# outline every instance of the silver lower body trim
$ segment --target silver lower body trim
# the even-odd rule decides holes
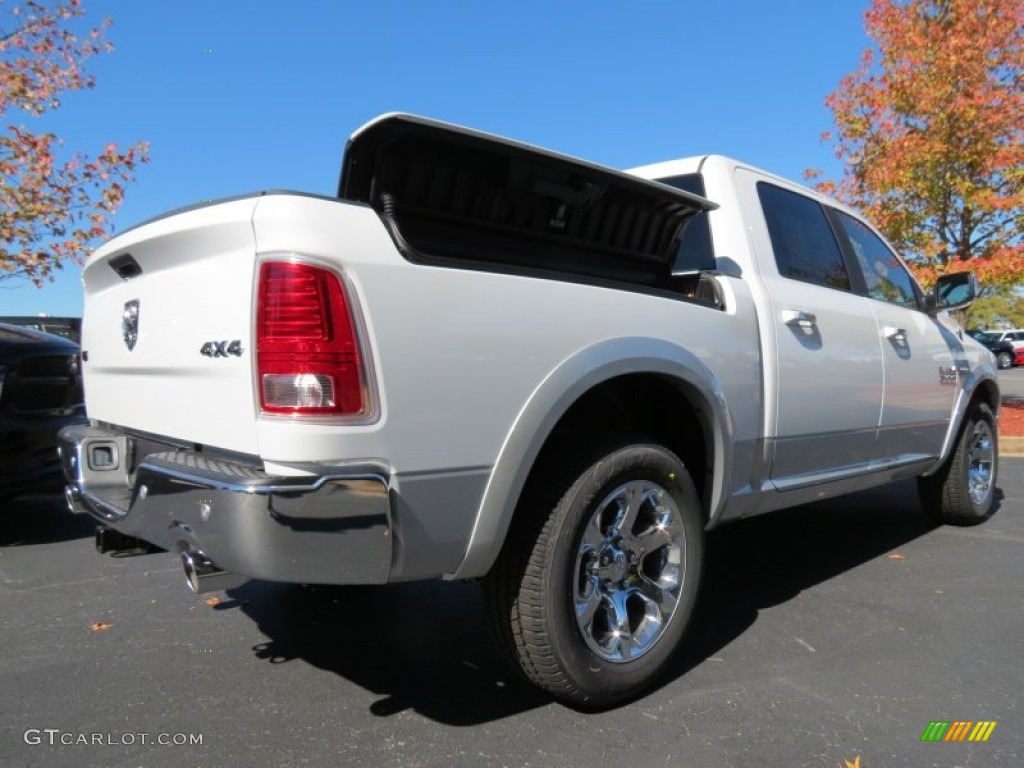
[[[903,476],[909,477],[920,473],[920,468],[934,460],[933,456],[915,454],[896,456],[891,458],[875,460],[860,464],[774,480],[772,484],[775,490],[782,492],[823,484],[831,483],[859,476],[889,471],[897,471],[903,468],[916,468]]]

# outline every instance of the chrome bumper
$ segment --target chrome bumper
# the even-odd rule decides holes
[[[272,476],[251,465],[217,459],[96,426],[79,425],[63,428],[58,436],[61,462],[68,485],[65,493],[71,511],[89,514],[105,525],[175,553],[202,552],[221,569],[247,577],[290,582],[342,584],[387,583],[392,563],[392,527],[387,467],[372,463],[347,466],[323,476]]]

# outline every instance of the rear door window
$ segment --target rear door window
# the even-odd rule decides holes
[[[758,182],[757,189],[767,226],[779,274],[785,277],[840,290],[852,291],[850,278],[840,249],[824,209],[816,200],[765,182]]]

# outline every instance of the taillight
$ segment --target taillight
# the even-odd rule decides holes
[[[260,268],[256,324],[257,338],[257,364],[261,407],[264,412],[279,414],[350,416],[369,415],[370,407],[357,333],[345,288],[340,278],[328,269],[305,263],[287,262],[264,262]]]

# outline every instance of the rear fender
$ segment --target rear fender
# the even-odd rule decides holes
[[[535,390],[518,415],[503,444],[484,493],[465,558],[453,578],[474,578],[486,574],[495,560],[507,533],[521,493],[539,453],[559,420],[578,399],[598,384],[619,376],[641,373],[660,374],[686,383],[702,402],[695,403],[710,415],[714,459],[711,492],[707,494],[710,522],[724,505],[723,489],[728,487],[731,464],[732,427],[724,391],[705,364],[689,351],[664,341],[650,338],[621,338],[601,342],[579,351],[553,370]]]

